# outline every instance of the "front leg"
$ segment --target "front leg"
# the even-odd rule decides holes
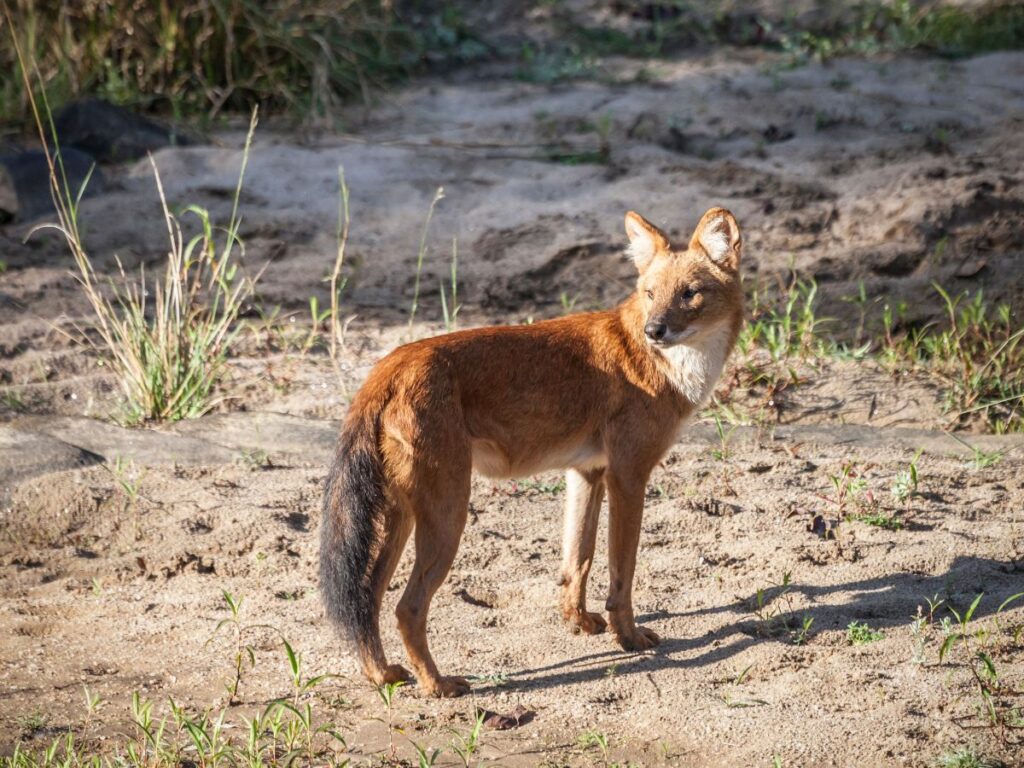
[[[628,651],[646,650],[660,643],[660,638],[653,631],[636,626],[632,604],[632,588],[642,519],[647,473],[641,473],[643,478],[621,476],[610,471],[607,478],[610,510],[609,515],[609,596],[606,604],[612,631],[621,646]]]
[[[581,472],[570,468],[566,476],[566,492],[567,500],[564,525],[562,573],[562,615],[576,633],[596,634],[604,631],[607,623],[599,613],[588,612],[586,608],[586,585],[593,559],[599,514],[604,494],[604,469]]]

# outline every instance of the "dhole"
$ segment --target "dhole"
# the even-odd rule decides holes
[[[430,601],[451,567],[466,521],[473,468],[489,477],[519,477],[557,468],[567,469],[567,500],[561,573],[561,613],[576,632],[599,633],[607,627],[604,617],[586,609],[586,583],[592,563],[599,512],[605,492],[609,498],[609,594],[605,605],[612,633],[625,650],[647,649],[660,642],[656,633],[635,624],[631,594],[646,486],[650,473],[677,438],[684,423],[707,399],[742,326],[741,234],[733,215],[720,207],[704,214],[686,250],[674,250],[663,232],[633,211],[626,215],[629,250],[639,272],[636,293],[614,309],[524,325],[462,331],[401,346],[378,363],[351,404],[325,488],[321,554],[321,581],[328,617],[354,639],[364,673],[376,686],[409,677],[403,666],[388,665],[378,631],[381,601],[410,533],[415,532],[415,564],[397,608],[398,625],[417,680],[427,694],[453,697],[470,689],[465,679],[441,676],[428,648],[426,626]]]

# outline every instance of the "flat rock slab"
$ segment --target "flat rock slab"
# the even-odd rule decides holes
[[[266,412],[246,412],[216,415],[177,423],[163,428],[129,428],[87,418],[63,417],[23,417],[0,430],[0,482],[13,485],[28,478],[92,463],[113,462],[120,457],[141,466],[179,465],[222,465],[241,460],[246,453],[263,452],[273,461],[292,461],[325,464],[330,460],[339,430],[339,423]]]
[[[228,447],[205,440],[177,434],[173,432],[147,428],[125,428],[112,423],[77,417],[30,417],[14,422],[19,429],[28,430],[57,439],[99,455],[104,461],[113,462],[119,457],[139,465],[181,464],[186,465],[211,465],[229,463],[237,458],[237,452]],[[47,470],[41,468],[37,475]]]
[[[775,442],[790,445],[843,445],[867,453],[880,448],[899,449],[966,458],[970,458],[976,450],[988,453],[1001,453],[1024,449],[1024,434],[1002,435],[957,433],[955,438],[943,431],[906,428],[880,428],[867,425],[842,425],[812,424],[808,425],[780,425],[764,428],[742,426],[732,429],[725,425],[726,438],[730,443]],[[685,430],[680,440],[681,444],[717,444],[721,441],[713,425],[702,423],[693,425]]]
[[[104,457],[87,449],[46,434],[23,430],[7,425],[0,425],[0,499],[4,498],[21,481],[42,474],[93,465],[104,462]]]
[[[198,419],[178,422],[170,428],[174,433],[215,443],[233,449],[237,454],[244,451],[265,451],[271,458],[285,456],[296,460],[317,463],[327,463],[330,459],[337,439],[340,426],[337,422],[311,419],[291,415],[268,412],[242,412],[214,415]]]
[[[215,415],[173,424],[161,429],[129,428],[85,418],[63,417],[25,417],[0,428],[0,482],[7,486],[45,473],[124,458],[142,466],[169,465],[223,465],[243,460],[247,454],[262,453],[273,463],[288,462],[325,465],[331,460],[340,425],[336,422],[268,412],[244,412]],[[883,429],[859,425],[795,425],[770,428],[738,427],[728,432],[727,440],[733,444],[774,442],[790,446],[846,446],[868,457],[872,451],[885,448],[970,458],[974,449],[988,453],[1003,453],[1024,449],[1024,435],[959,435],[963,443],[940,431],[889,428]],[[701,422],[684,431],[679,444],[699,447],[719,445],[720,439],[714,427]]]

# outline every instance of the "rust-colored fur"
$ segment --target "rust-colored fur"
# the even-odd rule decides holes
[[[380,603],[408,537],[414,531],[416,557],[411,576],[396,610],[400,631],[417,680],[427,693],[446,697],[468,691],[465,679],[441,676],[426,644],[428,604],[451,567],[465,524],[473,469],[492,477],[516,477],[556,468],[567,469],[567,504],[562,570],[562,613],[575,631],[598,633],[607,627],[604,617],[586,610],[586,583],[593,557],[598,515],[605,493],[609,499],[609,593],[606,605],[611,631],[624,649],[646,649],[659,642],[655,633],[634,624],[631,593],[645,491],[650,472],[677,438],[683,423],[708,396],[742,324],[742,294],[739,277],[740,233],[734,217],[723,209],[711,209],[702,219],[686,251],[673,251],[666,235],[634,212],[626,216],[631,253],[640,273],[637,292],[615,309],[520,326],[463,331],[401,346],[378,363],[351,405],[325,492],[321,573],[328,614],[354,637],[365,674],[377,686],[409,675],[401,666],[387,664],[378,631]]]

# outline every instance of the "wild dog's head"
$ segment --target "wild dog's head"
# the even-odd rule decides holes
[[[698,340],[704,333],[732,322],[738,325],[742,312],[742,291],[739,272],[741,234],[734,216],[724,208],[712,208],[704,214],[685,250],[674,250],[666,234],[634,211],[626,214],[625,225],[629,241],[628,254],[632,256],[639,271],[638,288],[639,303],[644,313],[644,332],[648,342],[657,347],[670,347],[688,340]]]

